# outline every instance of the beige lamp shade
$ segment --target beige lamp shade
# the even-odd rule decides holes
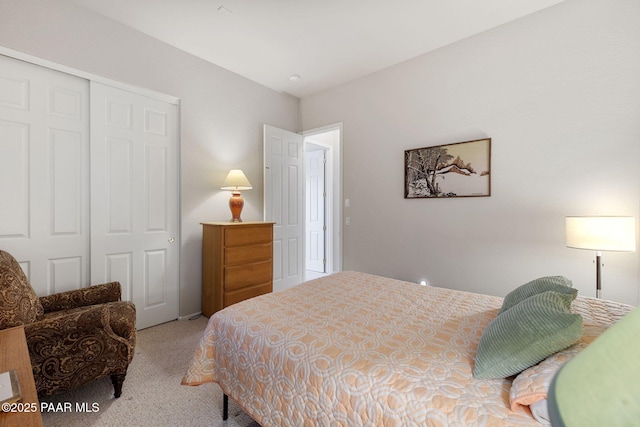
[[[623,216],[570,216],[566,218],[566,246],[572,248],[599,251],[609,251],[634,252],[636,248],[635,218]]]
[[[249,190],[253,188],[243,171],[238,169],[233,169],[235,170],[230,170],[223,183],[221,188],[222,190],[237,191]]]

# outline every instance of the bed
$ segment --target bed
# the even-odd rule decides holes
[[[255,420],[262,426],[468,426],[518,426],[539,425],[540,417],[532,416],[532,405],[544,403],[544,394],[552,373],[541,380],[540,365],[560,365],[634,307],[625,304],[579,296],[572,302],[571,310],[582,315],[585,331],[575,344],[519,374],[504,378],[479,380],[473,377],[476,352],[484,330],[498,315],[504,298],[416,284],[358,272],[343,272],[307,282],[288,290],[260,296],[228,307],[212,315],[182,382],[185,386],[215,382]]]

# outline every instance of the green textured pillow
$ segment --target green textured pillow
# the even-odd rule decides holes
[[[553,291],[564,294],[569,294],[573,296],[572,301],[577,295],[577,290],[572,288],[572,282],[568,279],[562,276],[547,276],[545,277],[538,278],[518,287],[505,296],[502,306],[498,314],[500,314],[519,303],[534,295],[548,291]]]
[[[575,343],[583,335],[583,324],[581,315],[571,313],[569,307],[574,296],[551,291],[547,291],[528,298],[492,320],[482,334],[476,356],[473,377],[480,379],[504,378],[518,373],[536,364],[547,357]]]

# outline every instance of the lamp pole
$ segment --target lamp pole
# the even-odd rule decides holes
[[[600,251],[596,251],[596,298],[600,299],[601,297],[601,260],[602,252]]]

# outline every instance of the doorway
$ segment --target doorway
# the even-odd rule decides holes
[[[304,150],[305,168],[305,262],[305,280],[320,277],[326,275],[327,271],[326,235],[327,231],[326,210],[327,201],[326,182],[326,154],[327,148],[310,142],[305,142]]]
[[[341,209],[340,160],[341,124],[303,132],[304,139],[305,177],[305,264],[304,281],[328,275],[341,270],[341,250],[340,239]]]

